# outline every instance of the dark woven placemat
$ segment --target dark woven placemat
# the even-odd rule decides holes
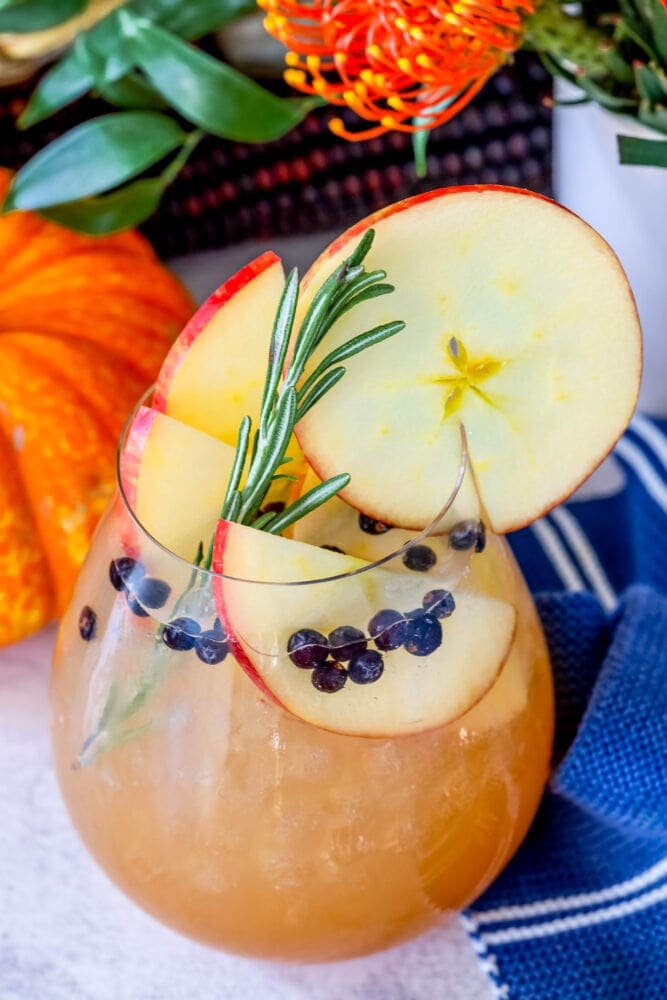
[[[364,142],[350,143],[337,138],[327,129],[327,120],[341,109],[324,109],[313,114],[285,138],[267,145],[242,145],[211,137],[203,141],[165,197],[158,213],[142,228],[163,257],[234,243],[247,239],[341,227],[390,202],[438,186],[479,183],[497,183],[526,187],[547,195],[550,191],[550,113],[543,103],[550,90],[550,78],[536,59],[520,52],[514,65],[497,74],[477,97],[458,117],[431,133],[428,150],[428,177],[416,178],[410,136],[399,133]],[[17,133],[13,124],[31,88],[27,85],[5,93],[0,106],[0,163],[16,168],[58,134],[102,108],[94,101],[82,101],[26,133]]]

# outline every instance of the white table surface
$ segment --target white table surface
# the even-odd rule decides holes
[[[490,1000],[491,990],[457,917],[446,920],[441,928],[399,948],[363,959],[319,966],[278,965],[237,958],[197,945],[165,928],[137,908],[113,886],[88,855],[72,829],[58,792],[51,762],[47,715],[48,671],[54,632],[52,627],[26,641],[0,651],[0,1000],[283,1000]],[[237,267],[267,247],[249,243],[223,252],[195,255],[173,263],[199,301]],[[306,265],[329,239],[325,234],[298,241],[271,241],[288,265]]]

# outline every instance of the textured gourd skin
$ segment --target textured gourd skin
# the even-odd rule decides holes
[[[155,377],[170,344],[191,313],[194,305],[185,289],[159,262],[148,243],[136,231],[100,238],[83,236],[47,222],[32,213],[16,212],[0,218],[0,646],[27,636],[62,612],[99,516],[113,491],[115,451],[122,424],[135,401]],[[0,199],[5,196],[11,175],[0,170]]]

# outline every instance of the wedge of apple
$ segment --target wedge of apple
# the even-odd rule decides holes
[[[268,250],[226,281],[202,304],[171,347],[159,372],[152,401],[153,408],[231,445],[235,445],[241,420],[247,414],[255,423],[258,416],[267,366],[269,346],[274,320],[284,286],[284,273],[280,257]],[[297,477],[297,487],[306,469],[306,464],[297,442],[293,437],[287,453],[292,461],[283,471]],[[268,502],[286,502],[294,489],[287,480],[274,483]]]
[[[628,423],[637,399],[641,364],[640,328],[633,297],[620,263],[604,240],[579,218],[546,198],[510,188],[479,187],[433,191],[388,207],[350,229],[327,249],[304,277],[300,309],[305,311],[325,275],[348,254],[371,225],[377,234],[366,265],[385,269],[396,289],[392,295],[369,300],[341,317],[312,361],[312,366],[358,331],[392,319],[406,320],[404,332],[345,362],[347,374],[297,425],[298,440],[311,466],[322,479],[344,470],[352,477],[342,496],[349,504],[382,521],[410,529],[424,529],[439,510],[457,472],[459,423],[464,424],[481,499],[496,532],[506,532],[531,522],[571,493],[608,453]]]
[[[266,252],[248,264],[224,283],[202,304],[171,347],[159,372],[152,403],[154,408],[232,445],[236,442],[240,420],[247,413],[254,417],[259,410],[273,322],[284,284],[284,274],[281,261],[273,252]]]
[[[354,683],[349,662],[350,676],[339,690],[319,690],[312,682],[317,671],[295,665],[289,655],[290,638],[304,629],[314,629],[333,644],[329,662],[345,658],[330,633],[342,626],[349,626],[364,634],[366,647],[378,654],[368,626],[381,609],[394,609],[412,620],[426,621],[422,606],[428,592],[438,584],[433,580],[371,567],[361,560],[222,520],[218,523],[212,568],[222,575],[214,579],[216,608],[230,638],[236,660],[260,688],[297,717],[325,729],[341,733],[379,737],[418,732],[444,724],[467,712],[493,684],[511,648],[516,616],[514,608],[506,602],[464,590],[454,591],[455,610],[440,623],[441,640],[425,654],[407,640],[384,653],[384,672],[373,683]]]
[[[127,501],[146,530],[161,544],[183,558],[193,561],[200,541],[206,549],[215,529],[234,459],[234,449],[221,441],[143,405],[138,410],[130,426],[121,455],[120,464],[121,481]]]

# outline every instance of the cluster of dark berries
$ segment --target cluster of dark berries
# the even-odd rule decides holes
[[[149,617],[149,611],[145,608],[158,609],[165,604],[171,594],[171,588],[165,581],[148,576],[142,563],[130,557],[120,557],[111,561],[109,568],[109,579],[115,591],[124,593],[129,608],[137,617]],[[89,605],[82,607],[79,620],[79,630],[82,638],[87,642],[96,635],[97,615]]]
[[[162,630],[162,640],[166,646],[175,651],[189,651],[193,649],[200,660],[208,665],[214,665],[223,661],[229,651],[228,638],[218,617],[212,629],[202,630],[200,625],[194,618],[182,616],[171,620]]]
[[[145,568],[141,562],[130,557],[121,557],[111,561],[109,568],[109,579],[114,589],[125,594],[128,606],[134,615],[141,617],[148,617],[150,612],[146,609],[156,610],[163,607],[171,594],[171,588],[168,583],[158,578],[147,576]]]
[[[171,587],[165,581],[146,575],[145,567],[138,561],[129,557],[121,557],[111,561],[109,568],[109,578],[114,590],[125,595],[129,609],[138,617],[149,617],[149,609],[156,610],[164,606],[171,593]],[[161,638],[166,646],[175,651],[189,651],[193,649],[200,660],[208,665],[218,664],[224,660],[229,650],[228,638],[220,621],[216,618],[213,628],[203,630],[198,622],[190,617],[182,616],[175,618],[162,627]],[[95,637],[97,624],[96,612],[87,605],[82,608],[79,620],[79,632],[86,642]]]
[[[391,609],[383,609],[372,618],[368,626],[368,637],[358,628],[347,625],[338,627],[326,636],[314,629],[304,628],[293,633],[288,642],[287,650],[292,663],[298,667],[312,670],[312,683],[320,691],[331,693],[341,690],[348,678],[356,684],[374,683],[382,676],[384,669],[383,653],[402,647],[415,656],[429,656],[442,643],[442,628],[439,620],[449,617],[456,607],[452,594],[445,590],[432,590],[424,596],[421,607],[405,614]],[[369,637],[377,649],[369,649]]]
[[[312,670],[312,683],[319,691],[331,693],[341,690],[348,678],[356,684],[373,683],[381,677],[384,669],[384,660],[379,652],[367,649],[368,640],[362,631],[352,626],[339,626],[327,636],[313,629],[303,628],[290,635],[287,648],[291,661],[298,667]]]
[[[442,643],[442,628],[439,620],[449,617],[455,609],[454,597],[448,590],[438,589],[427,592],[422,601],[422,607],[404,613],[391,609],[380,610],[369,622],[369,632],[377,648],[383,651],[390,651],[402,646],[411,654],[417,656],[427,656],[434,652]]]
[[[484,523],[480,520],[464,520],[453,526],[449,534],[449,547],[457,551],[463,551],[474,549],[475,552],[480,553],[484,550],[486,543],[486,533]]]

